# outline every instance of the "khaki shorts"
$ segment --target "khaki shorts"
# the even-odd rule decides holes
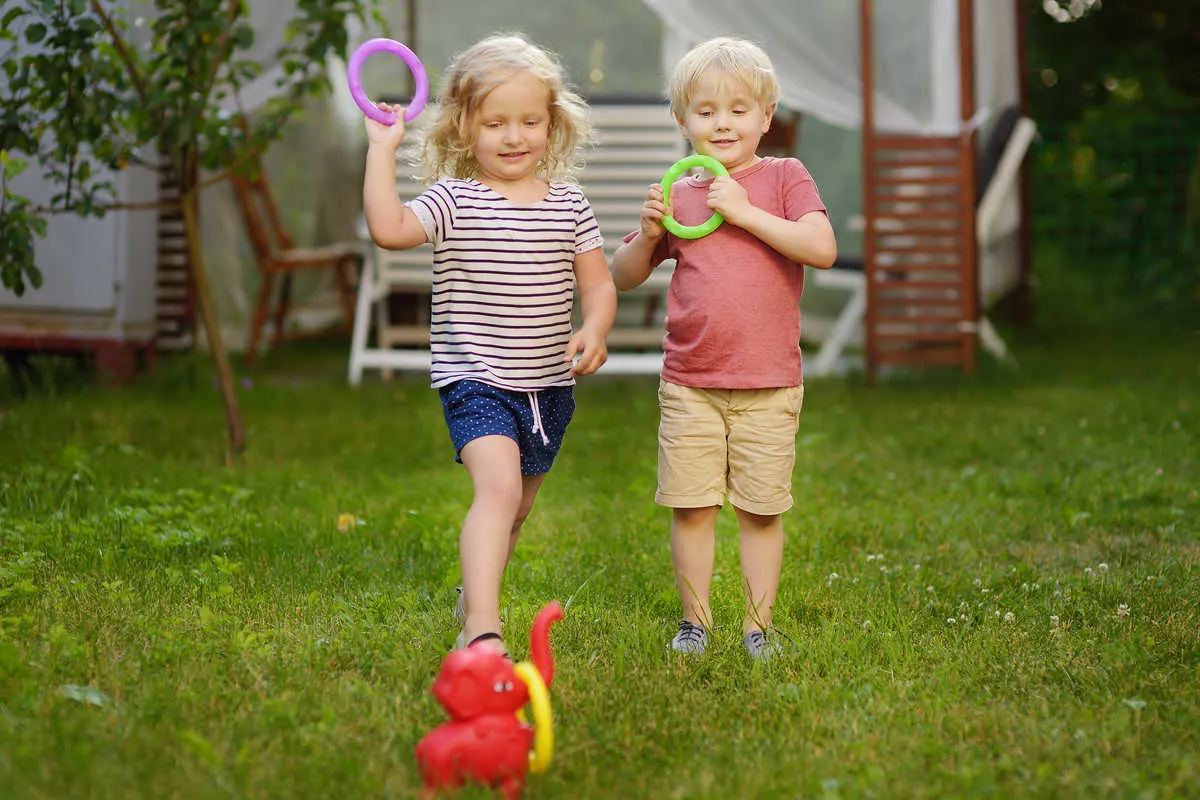
[[[783,513],[793,505],[791,490],[798,421],[803,399],[803,386],[755,390],[698,389],[660,381],[659,394],[660,413],[658,485],[655,502],[673,508],[697,508],[722,505],[726,497],[732,506],[754,514],[771,515]]]

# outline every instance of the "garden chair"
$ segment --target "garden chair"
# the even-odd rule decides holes
[[[579,178],[597,218],[605,243],[605,256],[610,261],[624,234],[637,228],[648,185],[662,178],[663,171],[686,153],[685,141],[663,102],[646,103],[624,102],[592,105],[592,118],[599,140]],[[360,284],[348,373],[349,384],[358,385],[365,369],[379,369],[386,379],[393,370],[427,370],[429,366],[429,295],[432,285],[432,248],[428,244],[405,251],[390,251],[370,245],[371,257]],[[671,275],[670,266],[664,265],[636,290],[621,298],[617,323],[608,339],[610,357],[603,369],[609,373],[657,373],[661,367],[664,299]],[[397,163],[397,191],[403,199],[417,195],[424,187],[410,177],[407,154],[402,151]],[[393,292],[416,297],[419,304],[414,320],[394,319],[387,300]]]
[[[1035,122],[1021,115],[1019,107],[1012,106],[1002,112],[979,157],[976,215],[976,246],[985,252],[1011,230],[1001,228],[1000,211],[1004,198],[1014,189],[1020,166],[1036,132]],[[846,290],[850,295],[811,363],[805,363],[805,374],[814,377],[832,374],[836,370],[850,341],[861,328],[866,315],[867,287],[862,258],[842,255],[830,270],[810,270],[809,277],[816,286]],[[987,316],[981,313],[976,323],[976,331],[984,348],[1001,360],[1009,358],[1007,348]]]
[[[363,259],[363,248],[357,243],[344,243],[308,248],[297,247],[283,225],[264,170],[258,162],[252,175],[233,174],[231,180],[253,250],[261,282],[251,322],[245,361],[248,366],[257,359],[262,330],[269,314],[273,317],[274,329],[270,348],[278,347],[285,339],[296,337],[287,331],[287,316],[290,310],[293,275],[298,270],[334,270],[338,286],[340,306],[346,329],[352,329],[354,321],[354,293]],[[278,298],[272,305],[277,279],[280,285]]]

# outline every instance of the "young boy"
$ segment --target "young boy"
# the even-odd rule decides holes
[[[650,189],[638,231],[629,234],[613,258],[616,288],[626,291],[643,283],[662,260],[674,257],[677,263],[669,288],[663,368],[659,390],[660,417],[657,503],[673,509],[670,546],[684,616],[670,646],[677,653],[703,654],[713,624],[709,598],[714,559],[716,517],[726,497],[738,518],[746,606],[742,643],[753,659],[770,658],[780,650],[771,632],[772,611],[781,574],[783,543],[781,514],[792,506],[791,481],[802,392],[799,303],[803,288],[804,264],[827,269],[836,259],[836,241],[823,204],[808,170],[796,159],[759,158],[757,148],[773,117],[780,91],[770,60],[757,45],[740,39],[718,38],[697,45],[677,65],[668,83],[671,111],[696,152],[716,158],[730,174],[710,180],[684,178],[673,184],[669,209],[657,184]],[[684,225],[700,224],[714,209],[723,215],[725,223],[703,238],[688,240],[667,234],[661,222],[668,212]]]

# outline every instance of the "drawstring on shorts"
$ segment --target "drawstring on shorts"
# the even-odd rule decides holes
[[[549,446],[550,440],[545,431],[543,426],[538,399],[537,391],[527,393],[533,418],[533,424],[531,432],[540,434],[544,445]]]

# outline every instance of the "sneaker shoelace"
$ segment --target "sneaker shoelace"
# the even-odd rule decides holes
[[[700,626],[686,620],[680,622],[679,629],[680,633],[678,639],[681,644],[701,644],[705,638],[704,629]]]

